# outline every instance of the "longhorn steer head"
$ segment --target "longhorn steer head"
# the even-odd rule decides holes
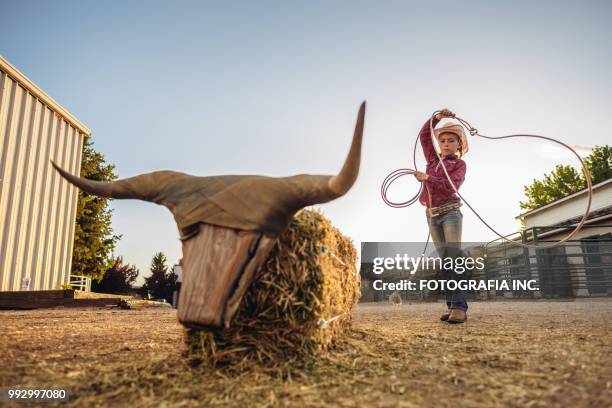
[[[163,205],[171,211],[179,228],[183,245],[183,262],[184,276],[178,308],[178,319],[186,326],[228,326],[257,270],[265,260],[276,239],[288,225],[295,213],[306,206],[330,201],[343,195],[351,188],[357,177],[359,170],[365,111],[365,101],[360,106],[350,151],[339,174],[334,176],[303,174],[279,178],[254,175],[230,175],[199,177],[172,171],[159,171],[110,182],[100,182],[72,175],[53,162],[53,166],[66,180],[90,194],[121,199],[138,199]]]

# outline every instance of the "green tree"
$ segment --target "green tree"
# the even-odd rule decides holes
[[[92,290],[95,292],[122,294],[127,294],[133,287],[133,285],[139,273],[138,269],[134,266],[123,263],[123,259],[120,255],[112,265],[112,267],[107,270],[101,280],[92,280]]]
[[[591,174],[593,184],[595,184],[612,178],[612,147],[608,145],[596,146],[591,153],[585,160]]]
[[[523,187],[527,198],[526,202],[520,202],[521,209],[530,210],[538,208],[576,192],[586,188],[586,181],[582,171],[578,172],[574,167],[566,165],[557,165],[554,171],[544,176],[543,180],[534,179],[531,185]],[[593,185],[611,178],[612,178],[612,148],[607,145],[595,147],[590,155],[584,159],[591,176]]]
[[[79,191],[76,215],[75,239],[72,260],[72,274],[89,276],[99,280],[110,267],[114,264],[113,253],[116,243],[120,239],[120,235],[114,235],[111,225],[111,219],[112,211],[109,207],[109,199],[92,195],[85,192]],[[114,165],[106,163],[103,155],[94,150],[92,141],[87,137],[83,146],[81,176],[100,181],[110,181],[118,178],[114,172]]]
[[[151,264],[151,275],[145,278],[145,283],[143,286],[143,290],[149,292],[154,299],[165,299],[169,304],[172,300],[173,291],[176,290],[176,276],[172,271],[171,272],[166,264],[167,260],[164,254],[159,252],[154,255]]]

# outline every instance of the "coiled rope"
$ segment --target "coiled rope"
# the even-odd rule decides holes
[[[436,154],[447,179],[454,191],[467,206],[485,226],[505,242],[527,248],[534,248],[543,249],[556,247],[566,242],[574,236],[582,227],[586,221],[590,211],[592,200],[592,182],[590,173],[585,163],[578,153],[570,146],[554,138],[539,135],[527,134],[516,134],[496,137],[479,134],[477,129],[473,127],[465,120],[455,115],[451,116],[458,121],[462,126],[468,130],[471,136],[477,136],[491,140],[496,140],[521,137],[534,138],[551,141],[560,145],[571,151],[580,161],[587,185],[588,193],[587,205],[584,213],[580,221],[573,230],[562,239],[552,244],[546,245],[539,245],[527,244],[509,239],[499,233],[488,223],[483,218],[463,196],[459,192],[443,163],[443,159],[436,149],[434,148]],[[387,192],[391,184],[400,177],[415,174],[418,170],[416,162],[416,153],[419,140],[418,135],[414,144],[413,158],[414,169],[404,168],[392,171],[384,180],[381,186],[381,195],[384,202],[388,205],[394,208],[402,208],[411,205],[417,201],[420,196],[424,187],[428,191],[425,182],[421,182],[421,187],[416,195],[407,201],[398,203],[388,200],[387,196]],[[440,110],[435,110],[429,119],[430,135],[434,144],[433,120],[437,114],[443,112]]]

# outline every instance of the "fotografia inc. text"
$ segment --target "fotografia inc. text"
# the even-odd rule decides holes
[[[498,291],[521,290],[540,291],[536,280],[513,280],[511,281],[503,280],[411,280],[403,279],[395,282],[385,282],[382,280],[375,280],[372,284],[373,289],[379,291],[421,291],[425,290],[434,291],[440,290],[445,291],[449,290],[453,291],[458,289],[464,291],[490,291],[494,290]]]

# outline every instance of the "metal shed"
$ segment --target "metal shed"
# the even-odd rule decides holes
[[[50,164],[51,158],[74,175],[80,173],[82,150],[85,137],[90,135],[90,130],[68,112],[0,55],[0,291],[20,290],[23,283],[29,279],[29,290],[45,290],[56,289],[69,282],[78,190],[60,177]]]

